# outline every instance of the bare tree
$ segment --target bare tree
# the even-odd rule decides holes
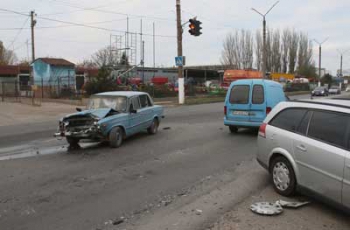
[[[7,50],[3,45],[2,41],[0,41],[0,65],[9,65],[13,64],[17,61],[17,57],[15,53],[11,50]]]
[[[273,30],[269,29],[267,29],[266,42],[266,56],[267,60],[266,61],[266,72],[271,72],[272,70],[272,38]]]
[[[288,63],[289,47],[290,41],[289,43],[290,37],[290,30],[286,29],[285,29],[282,34],[281,43],[281,57],[282,71],[283,73],[287,73]]]
[[[289,54],[288,58],[289,64],[289,73],[291,73],[291,74],[295,72],[296,63],[297,59],[298,48],[299,38],[298,33],[293,30],[291,33],[290,39],[289,42]]]
[[[101,49],[92,55],[92,61],[95,65],[99,67],[106,66],[116,66],[118,63],[118,58],[115,52],[113,52],[109,46],[108,47]]]
[[[273,33],[272,41],[271,60],[271,71],[274,72],[280,72],[281,70],[281,39],[280,32],[279,30],[275,30]]]
[[[221,60],[222,64],[225,65],[231,66],[232,68],[236,68],[240,69],[245,68],[252,68],[254,59],[253,58],[253,39],[250,31],[241,30],[240,32],[236,31],[235,33],[231,33],[227,35],[223,43],[223,48]]]
[[[262,53],[263,45],[262,37],[259,29],[256,33],[255,50],[255,56],[256,62],[255,60],[257,70],[259,70],[260,72],[262,65],[262,57],[263,51]]]

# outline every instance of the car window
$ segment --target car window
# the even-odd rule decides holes
[[[232,87],[230,95],[230,100],[229,100],[231,104],[248,104],[249,100],[249,96],[250,86],[248,85],[237,85]]]
[[[308,111],[304,116],[301,121],[297,129],[297,133],[301,134],[306,136],[309,125],[309,123],[312,113],[312,111]]]
[[[146,95],[141,95],[139,96],[140,100],[141,108],[144,108],[149,106],[148,100],[148,96]]]
[[[252,103],[255,104],[263,104],[264,102],[264,89],[262,85],[254,85],[253,89],[252,98]]]
[[[346,148],[345,139],[346,132],[349,119],[349,116],[345,114],[333,112],[319,111],[314,111],[311,119],[308,132],[308,136],[315,139],[334,145],[339,147]]]
[[[133,107],[134,110],[136,110],[140,109],[139,97],[135,97],[131,98],[131,103]]]
[[[271,122],[270,121],[270,125],[279,128],[289,131],[294,132],[296,131],[301,121],[305,115],[307,111],[306,109],[301,109],[298,108],[294,109],[288,109],[284,110],[275,116]]]
[[[150,97],[150,96],[147,95],[148,104],[149,106],[153,106],[153,101]]]

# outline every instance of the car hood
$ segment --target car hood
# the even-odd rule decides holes
[[[338,91],[338,89],[329,89],[329,91]]]
[[[99,120],[106,117],[113,109],[109,108],[100,108],[102,109],[98,109],[84,110],[84,111],[71,114],[68,115],[64,117],[64,119],[67,118],[74,116],[82,116],[91,115]]]

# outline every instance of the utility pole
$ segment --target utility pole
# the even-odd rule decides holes
[[[266,78],[267,60],[266,42],[266,15],[280,2],[278,1],[264,14],[260,13],[260,12],[253,8],[251,9],[263,17],[263,61],[262,70],[264,80]]]
[[[322,42],[321,43],[319,42],[315,39],[314,40],[319,46],[319,71],[318,71],[319,73],[318,86],[321,86],[321,69],[322,53],[322,47],[321,47],[323,43],[324,43],[329,39],[327,38]]]
[[[176,0],[176,4],[177,22],[177,40],[178,52],[178,56],[181,57],[183,56],[182,43],[182,37],[183,31],[181,21],[181,4],[180,0]],[[185,102],[184,80],[183,75],[183,67],[184,66],[180,65],[178,67],[178,84],[179,100],[179,104],[184,104]]]
[[[337,49],[338,52],[341,56],[340,65],[339,76],[342,77],[343,76],[342,71],[343,73],[342,69],[343,71],[343,55],[349,51],[350,51],[350,49],[347,50],[342,52],[342,51]]]
[[[36,12],[32,11],[30,12],[31,18],[31,35],[32,51],[32,62],[34,62],[35,58],[35,48],[34,33],[34,28],[36,24],[36,20],[34,19],[35,13]]]
[[[153,68],[155,69],[155,24],[153,21]],[[155,70],[153,72],[153,77],[155,77]]]

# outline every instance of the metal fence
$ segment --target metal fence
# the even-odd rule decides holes
[[[0,92],[1,102],[19,102],[28,104],[39,105],[41,104],[41,99],[36,97],[35,95],[35,91],[33,91],[31,86],[27,84],[21,84],[23,83],[16,81],[12,81],[14,82],[0,82]]]

